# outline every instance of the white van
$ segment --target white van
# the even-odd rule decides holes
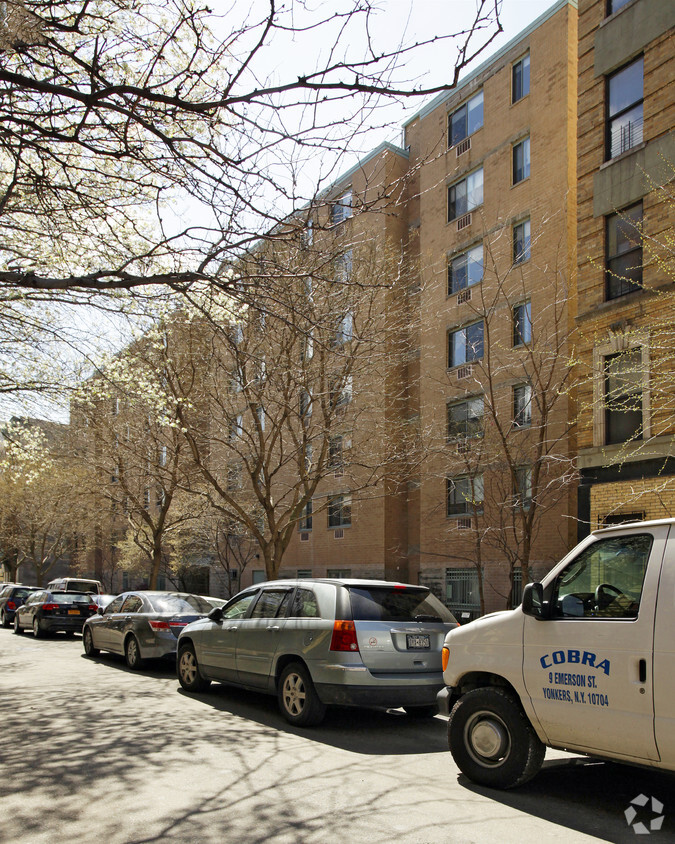
[[[83,592],[88,592],[96,594],[101,594],[105,591],[103,585],[100,581],[93,579],[65,577],[52,580],[47,586],[48,591]]]
[[[438,696],[440,711],[450,716],[448,731],[450,749],[459,768],[474,782],[500,788],[516,787],[534,776],[542,765],[546,746],[675,771],[675,519],[627,524],[593,532],[565,557],[542,582],[525,586],[521,608],[490,615],[448,632],[443,651],[445,689]]]

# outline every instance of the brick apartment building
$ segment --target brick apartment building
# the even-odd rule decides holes
[[[389,281],[369,302],[369,323],[345,305],[324,347],[335,362],[367,334],[381,359],[342,378],[340,406],[329,420],[319,415],[335,391],[327,371],[321,390],[298,381],[286,415],[294,418],[287,431],[298,452],[276,476],[286,494],[324,451],[329,466],[294,524],[280,577],[360,576],[426,583],[463,619],[518,603],[523,580],[541,577],[590,528],[625,517],[669,515],[675,469],[672,416],[672,268],[664,248],[675,212],[658,187],[673,179],[673,4],[647,0],[578,0],[558,0],[546,13],[461,81],[456,89],[431,101],[405,125],[403,147],[382,144],[298,215],[305,247],[311,240],[318,268],[286,270],[284,289],[320,287],[354,274],[367,289],[378,273]],[[212,454],[235,477],[250,457],[249,430],[268,438],[274,421],[257,413],[269,399],[239,387],[224,389],[219,413],[211,415]],[[269,325],[261,332],[266,306],[251,303],[248,340],[231,349],[248,370],[282,360]],[[241,587],[266,578],[264,554],[251,553],[235,584]],[[273,247],[254,256],[259,272],[274,277]],[[301,363],[299,378],[308,377],[308,345],[291,359]],[[207,591],[222,593],[215,571]],[[232,380],[225,370],[213,383],[227,386]]]
[[[675,503],[675,420],[672,413],[675,383],[673,361],[675,307],[672,241],[675,207],[671,186],[675,171],[675,89],[675,3],[656,0],[579,1],[578,329],[580,334],[579,421],[579,536],[602,525],[630,519],[672,516]]]

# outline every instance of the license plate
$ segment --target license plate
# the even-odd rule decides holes
[[[430,649],[430,636],[425,634],[407,634],[407,649]]]
[[[68,611],[68,615],[80,615],[80,610],[76,609],[69,609]]]

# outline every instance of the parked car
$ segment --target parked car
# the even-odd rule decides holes
[[[81,632],[84,621],[96,611],[97,607],[90,599],[90,595],[86,593],[48,591],[43,589],[37,589],[28,596],[23,604],[16,609],[14,617],[14,632],[18,634],[30,628],[36,638],[51,633],[62,631],[69,635]]]
[[[212,681],[229,683],[276,695],[282,715],[292,724],[303,726],[320,723],[328,704],[404,708],[410,715],[431,716],[437,713],[436,694],[442,687],[441,647],[446,633],[458,624],[447,608],[425,587],[382,581],[347,579],[304,579],[267,582],[243,590],[221,609],[215,608],[207,617],[186,627],[179,635],[177,661],[178,679],[186,691],[202,691]]]
[[[178,634],[187,624],[205,615],[213,609],[210,603],[199,596],[187,593],[159,591],[124,592],[115,598],[105,609],[101,609],[85,623],[83,631],[83,646],[87,656],[95,656],[102,650],[123,655],[129,668],[135,670],[142,667],[146,659],[170,656],[176,654]]]
[[[12,624],[17,607],[23,604],[28,595],[32,592],[36,591],[37,587],[24,586],[12,584],[6,585],[0,589],[0,625],[4,628],[9,628]]]
[[[92,593],[90,596],[92,600],[97,606],[97,608],[105,609],[109,603],[113,601],[117,594],[104,594]]]
[[[84,592],[100,594],[104,592],[103,584],[99,581],[94,579],[64,577],[52,580],[47,586],[47,589],[55,591],[76,592]]]

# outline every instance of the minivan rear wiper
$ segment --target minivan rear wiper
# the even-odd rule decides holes
[[[441,622],[442,620],[440,617],[432,615],[426,615],[422,614],[414,617],[414,621],[418,622],[427,621]]]

